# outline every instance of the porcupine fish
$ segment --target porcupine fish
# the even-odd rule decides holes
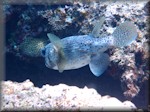
[[[107,68],[109,64],[109,55],[103,52],[105,51],[109,48],[113,46],[118,47],[123,47],[129,45],[136,39],[137,35],[137,33],[136,28],[132,22],[128,21],[126,21],[118,26],[113,33],[109,36],[103,35],[104,34],[99,35],[100,31],[100,29],[103,23],[105,18],[103,16],[96,24],[91,34],[85,35],[71,36],[61,39],[55,35],[50,33],[47,34],[48,38],[50,39],[51,43],[47,44],[41,51],[42,55],[45,59],[45,63],[46,67],[56,70],[57,70],[61,73],[65,70],[77,69],[87,65],[89,65],[91,72],[96,76],[100,76]]]

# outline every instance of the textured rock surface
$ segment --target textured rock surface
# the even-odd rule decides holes
[[[55,86],[45,85],[42,88],[34,87],[33,83],[29,80],[27,80],[21,83],[9,81],[2,81],[1,85],[2,87],[2,104],[1,109],[4,110],[107,110],[111,109],[126,110],[131,110],[136,109],[136,107],[132,102],[128,101],[120,102],[117,98],[106,95],[107,96],[102,96],[95,91],[97,90],[91,89],[86,88],[88,87],[80,88],[73,86],[69,86],[64,84],[60,84]]]

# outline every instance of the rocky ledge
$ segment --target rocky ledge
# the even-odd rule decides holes
[[[51,110],[110,110],[108,109],[113,110],[111,109],[118,110],[132,110],[136,109],[136,107],[132,102],[128,101],[124,101],[122,102],[116,98],[108,95],[103,96],[98,93],[95,89],[85,87],[83,88],[79,88],[75,86],[70,86],[63,84],[61,84],[53,86],[46,84],[45,86],[44,84],[42,88],[35,87],[33,83],[29,80],[27,80],[21,83],[9,81],[3,81],[1,82],[2,90],[2,101],[1,110]]]

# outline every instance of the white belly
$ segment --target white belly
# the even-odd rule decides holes
[[[66,64],[63,66],[65,66],[64,69],[65,70],[77,69],[85,66],[89,64],[90,62],[90,56],[87,56],[87,57],[75,59],[76,60],[67,60]],[[58,70],[58,67],[56,66],[52,69]]]

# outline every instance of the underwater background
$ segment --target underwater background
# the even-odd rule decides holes
[[[149,42],[149,34],[147,33],[148,29],[148,18],[150,14],[148,10],[150,3],[149,1],[128,3],[119,2],[118,4],[115,2],[108,3],[107,1],[102,3],[97,1],[84,3],[86,2],[73,1],[75,2],[58,3],[46,5],[32,5],[34,4],[18,5],[14,4],[14,5],[9,4],[3,6],[5,17],[5,45],[6,49],[5,58],[6,59],[5,64],[5,81],[9,80],[19,82],[25,81],[26,79],[30,79],[36,87],[41,87],[46,84],[53,85],[57,85],[61,83],[66,84],[70,86],[75,86],[83,88],[85,86],[96,89],[102,95],[110,95],[115,97],[122,101],[126,99],[130,100],[139,108],[148,108],[148,95],[149,97],[148,88],[149,69],[148,60],[149,56],[148,54],[149,50],[147,46]],[[63,73],[59,73],[58,71],[50,69],[45,66],[45,62],[44,58],[39,57],[35,55],[34,50],[30,49],[32,47],[38,47],[37,43],[42,41],[45,44],[49,43],[47,33],[52,33],[56,35],[61,38],[64,38],[68,36],[88,34],[92,31],[93,27],[93,23],[102,16],[105,16],[106,18],[104,25],[101,31],[110,35],[118,25],[122,22],[126,20],[130,20],[134,22],[137,28],[138,34],[138,39],[131,45],[121,49],[113,48],[106,51],[109,54],[111,61],[110,65],[106,71],[99,77],[95,77],[91,72],[88,65],[79,69],[73,70],[64,71]],[[132,77],[127,80],[128,75]],[[39,41],[35,40],[39,39]]]

